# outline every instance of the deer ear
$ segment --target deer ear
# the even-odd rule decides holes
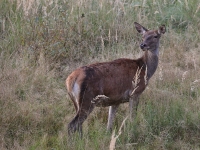
[[[162,33],[163,35],[166,31],[166,29],[165,25],[163,25],[159,27],[158,32],[160,35]]]
[[[134,22],[135,27],[138,32],[142,34],[146,33],[148,30],[149,29],[147,29],[138,23],[136,22]]]

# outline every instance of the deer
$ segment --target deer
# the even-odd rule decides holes
[[[66,82],[66,87],[70,98],[75,106],[76,114],[72,121],[68,125],[68,134],[71,135],[72,133],[79,132],[82,136],[82,126],[83,122],[87,119],[88,115],[93,111],[95,107],[109,107],[108,119],[107,128],[108,131],[112,130],[113,122],[118,108],[121,103],[129,102],[129,107],[130,119],[137,113],[137,109],[139,102],[139,97],[144,90],[147,86],[150,79],[153,75],[158,67],[159,55],[159,44],[161,35],[165,33],[166,31],[165,25],[160,26],[157,30],[149,30],[138,23],[134,21],[134,25],[136,29],[142,36],[142,42],[139,47],[144,51],[142,57],[135,59],[121,58],[108,62],[103,62],[86,65],[79,68],[74,71],[67,77]],[[136,80],[135,82],[132,80]]]

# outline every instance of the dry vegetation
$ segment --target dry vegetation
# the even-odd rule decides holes
[[[200,142],[200,43],[200,2],[196,0],[191,1],[143,0],[130,1],[118,0],[114,1],[104,0],[99,1],[91,0],[66,1],[62,0],[34,1],[16,0],[1,0],[0,5],[0,149],[81,149],[91,150],[98,149],[109,149],[111,134],[106,132],[107,108],[97,108],[84,124],[84,137],[81,141],[78,137],[73,143],[67,140],[66,126],[75,112],[73,105],[66,95],[65,84],[65,79],[70,72],[79,66],[95,62],[106,61],[122,57],[137,58],[142,53],[138,46],[140,39],[133,26],[134,20],[150,28],[155,28],[164,23],[167,27],[167,33],[162,37],[160,49],[160,60],[159,67],[146,90],[141,97],[137,116],[133,122],[126,120],[119,136],[116,140],[115,149],[200,149]],[[121,123],[127,115],[127,104],[123,104],[117,114],[117,119],[115,123],[116,130],[120,129]]]

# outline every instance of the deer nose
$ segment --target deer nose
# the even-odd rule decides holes
[[[140,45],[141,50],[142,48],[143,50],[146,46],[146,44],[142,43]]]

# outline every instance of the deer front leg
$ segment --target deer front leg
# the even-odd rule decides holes
[[[112,129],[113,122],[116,114],[117,109],[119,105],[112,105],[114,106],[110,106],[109,109],[108,120],[107,127],[107,131],[111,131]]]
[[[139,97],[138,96],[134,96],[130,98],[129,101],[129,109],[130,117],[130,121],[133,121],[133,118],[135,118],[137,113],[137,109],[139,102]]]

